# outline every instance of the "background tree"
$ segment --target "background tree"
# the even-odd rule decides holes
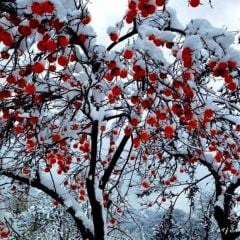
[[[12,180],[11,184],[20,183],[37,188],[53,198],[55,204],[61,204],[70,215],[83,239],[100,240],[106,239],[120,229],[120,223],[126,221],[126,213],[130,211],[133,202],[138,207],[162,206],[166,201],[170,201],[172,209],[182,194],[187,193],[192,209],[200,181],[210,178],[214,183],[214,199],[211,203],[223,239],[236,239],[240,234],[238,230],[238,214],[234,209],[240,198],[237,192],[240,184],[239,159],[240,154],[239,139],[240,124],[239,109],[239,53],[236,49],[234,33],[213,26],[206,20],[193,20],[186,26],[182,26],[178,21],[175,13],[164,0],[132,0],[128,2],[128,11],[121,21],[109,27],[107,32],[112,42],[109,46],[102,46],[97,43],[97,37],[90,25],[91,16],[88,10],[89,2],[84,0],[60,1],[55,0],[43,1],[18,0],[12,3],[3,4],[1,8],[0,21],[1,60],[0,65],[0,121],[1,157],[0,174]],[[10,233],[3,220],[0,229],[2,238],[7,237]],[[190,7],[200,7],[200,0],[189,0]],[[206,174],[199,177],[198,172],[204,166],[207,170]]]

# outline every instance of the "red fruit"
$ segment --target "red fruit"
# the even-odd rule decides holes
[[[30,94],[34,94],[36,91],[36,87],[33,85],[29,84],[27,85],[26,85],[25,89],[25,93]]]
[[[122,78],[126,78],[128,74],[128,73],[126,69],[123,69],[120,71],[120,75],[118,75]]]
[[[68,64],[68,60],[66,56],[60,56],[58,59],[58,64],[64,67],[65,66]]]
[[[232,167],[231,172],[233,175],[238,175],[239,173],[237,169],[233,168]]]
[[[162,41],[161,39],[157,38],[156,38],[153,40],[155,45],[157,46],[161,46],[163,42]]]
[[[105,74],[104,77],[106,80],[111,82],[113,79],[113,75],[112,74],[108,72],[108,73]]]
[[[45,1],[47,2],[43,2],[42,5],[43,12],[48,13],[52,13],[54,11],[54,7],[53,3],[49,2],[51,1]]]
[[[16,126],[14,129],[15,134],[21,134],[23,131],[23,127],[21,126]]]
[[[186,81],[190,80],[192,78],[192,74],[189,72],[184,72],[182,75],[183,79]]]
[[[165,196],[163,197],[162,198],[162,202],[166,202],[167,198]]]
[[[140,139],[138,138],[134,138],[133,140],[133,144],[134,148],[137,148],[140,144]]]
[[[10,55],[8,52],[4,51],[3,50],[0,54],[0,57],[5,60],[9,59]]]
[[[52,140],[53,142],[57,142],[61,140],[61,136],[59,134],[56,134],[52,135]]]
[[[115,96],[119,96],[120,95],[122,91],[120,87],[116,86],[115,85],[112,89],[112,94]]]
[[[218,162],[221,162],[222,158],[222,152],[217,152],[215,156],[215,160]]]
[[[232,60],[228,61],[228,66],[231,71],[233,69],[236,68],[237,64],[235,61],[230,61]]]
[[[56,70],[56,66],[54,65],[49,65],[48,70],[52,72],[55,72]]]
[[[39,24],[39,21],[37,19],[33,18],[32,17],[29,21],[29,26],[33,29],[34,29],[38,28]]]
[[[204,119],[211,119],[213,117],[214,113],[214,111],[210,109],[206,109],[204,113]]]
[[[230,91],[235,91],[237,89],[237,85],[233,82],[232,82],[227,85],[229,86],[227,86]]]
[[[39,15],[41,15],[45,12],[44,11],[42,4],[41,4],[37,2],[33,2],[31,5],[31,9],[32,13]]]
[[[85,196],[83,195],[79,195],[79,199],[80,201],[84,201],[85,200]]]
[[[134,10],[136,9],[137,5],[135,1],[130,1],[128,4],[128,8]]]
[[[44,170],[45,174],[46,173],[50,172],[50,167],[45,167]]]
[[[174,126],[168,125],[164,128],[164,132],[165,138],[171,138],[173,136],[175,129],[172,127]]]
[[[9,84],[15,84],[16,82],[16,78],[14,76],[10,75],[9,75],[6,79]]]
[[[165,2],[165,0],[156,0],[156,5],[159,6],[163,6]]]
[[[143,142],[147,142],[149,139],[149,135],[147,131],[143,131],[140,133],[140,137],[142,141]]]
[[[8,47],[12,47],[10,46],[12,45],[14,41],[13,42],[13,38],[11,34],[7,32],[0,32],[0,41],[3,41],[3,44]]]
[[[86,193],[87,192],[83,189],[82,188],[79,192],[80,195],[85,195]]]
[[[166,48],[171,49],[172,49],[172,48],[174,44],[175,43],[169,42],[166,43]],[[174,55],[174,54],[173,53],[173,55]]]
[[[45,45],[48,51],[52,51],[50,52],[56,51],[57,47],[57,45],[54,40],[49,39],[46,41],[46,45]]]
[[[68,38],[65,36],[59,36],[58,39],[58,45],[62,47],[66,47],[69,43],[69,38]]]
[[[11,92],[9,91],[5,90],[1,92],[0,93],[0,99],[3,99],[7,98],[11,96]]]
[[[42,73],[44,71],[44,67],[43,64],[39,63],[41,62],[36,62],[32,67],[32,71],[36,73]]]
[[[165,88],[164,91],[164,95],[168,97],[170,97],[172,94],[172,90],[168,88]]]
[[[189,3],[192,7],[198,7],[200,4],[200,0],[190,0]]]
[[[10,234],[10,231],[2,231],[0,235],[2,239],[3,238],[8,238]]]
[[[28,26],[22,26],[22,25],[18,27],[18,31],[22,36],[26,37],[31,35],[32,31],[30,27]]]
[[[116,219],[115,218],[111,218],[109,222],[110,222],[111,225],[115,225],[116,223]]]
[[[156,122],[156,118],[154,117],[150,117],[146,120],[147,124],[152,125],[154,125]]]
[[[30,170],[29,167],[23,167],[22,169],[22,173],[25,175],[29,175],[30,174]]]
[[[136,127],[137,126],[139,122],[136,118],[132,118],[130,122],[132,126]]]
[[[130,59],[133,57],[133,51],[129,49],[128,49],[126,50],[125,51],[123,55],[125,57],[123,58]]]
[[[128,127],[127,126],[124,130],[124,134],[127,136],[130,136],[132,133],[132,129]]]
[[[39,51],[43,51],[47,50],[46,42],[44,41],[40,41],[37,43],[37,47]]]
[[[110,39],[114,42],[118,41],[119,35],[118,37],[118,33],[114,32],[110,34]]]
[[[59,202],[55,200],[54,199],[53,204],[54,206],[58,206],[59,204]]]
[[[149,180],[148,179],[144,179],[142,182],[142,184],[141,184],[143,188],[148,189],[150,186]]]
[[[137,11],[135,10],[132,10],[128,11],[128,12],[126,16],[126,21],[128,24],[132,23],[134,18],[136,17],[137,13]]]
[[[89,24],[91,20],[91,16],[88,15],[86,16],[82,19],[81,23],[85,25]]]
[[[170,186],[171,185],[170,180],[165,180],[164,183],[165,186]]]
[[[79,37],[79,41],[82,43],[84,43],[87,39],[89,37],[84,34],[80,34]]]
[[[190,120],[188,123],[187,127],[189,130],[193,130],[197,128],[198,126],[197,121],[193,120]]]

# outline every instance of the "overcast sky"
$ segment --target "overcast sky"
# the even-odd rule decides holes
[[[228,27],[229,30],[240,30],[240,0],[211,0],[212,2],[213,8],[209,7],[208,0],[201,0],[202,5],[197,8],[192,8],[188,6],[188,0],[169,0],[169,5],[177,10],[177,14],[179,18],[182,23],[188,23],[191,19],[196,18],[205,18],[209,20],[214,26],[223,27]],[[95,30],[98,34],[100,38],[99,40],[102,44],[109,40],[106,34],[106,29],[108,25],[114,25],[115,22],[120,21],[126,12],[128,0],[92,0],[92,3],[90,7],[93,19],[93,25],[95,26]]]

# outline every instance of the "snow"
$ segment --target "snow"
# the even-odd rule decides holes
[[[219,195],[216,202],[215,201],[215,206],[217,206],[221,208],[223,211],[224,209],[224,195],[222,194],[223,195]]]
[[[64,189],[60,185],[64,176],[58,176],[58,178],[56,178],[57,174],[53,172],[52,174],[48,173],[44,173],[40,172],[40,178],[41,184],[42,184],[49,189],[55,191],[58,195],[61,198],[68,208],[73,208],[75,212],[75,216],[79,218],[83,223],[86,228],[93,232],[93,227],[92,223],[85,215],[85,214],[82,209],[80,204],[76,201],[72,195]]]

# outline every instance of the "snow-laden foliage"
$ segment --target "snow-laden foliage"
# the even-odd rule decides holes
[[[88,10],[89,1],[81,0],[53,0],[49,1],[17,0],[15,1],[2,1],[0,8],[0,149],[1,154],[0,174],[16,181],[32,186],[46,193],[65,208],[72,218],[83,239],[100,240],[110,238],[113,228],[118,227],[121,232],[121,223],[127,221],[125,213],[134,208],[158,208],[170,203],[172,208],[185,192],[192,209],[198,189],[198,184],[207,179],[215,186],[212,208],[223,239],[234,239],[239,236],[236,206],[240,199],[238,188],[240,184],[239,155],[240,129],[239,85],[240,55],[235,47],[235,35],[227,30],[215,27],[203,19],[195,19],[184,27],[176,17],[176,12],[168,6],[168,1],[160,0],[129,0],[127,13],[120,22],[110,24],[107,33],[112,42],[109,46],[98,45],[96,35],[91,25],[91,14]],[[8,237],[11,231],[3,217],[0,230],[2,237]],[[199,0],[189,0],[190,7],[201,7]],[[200,172],[204,168],[208,173]]]

